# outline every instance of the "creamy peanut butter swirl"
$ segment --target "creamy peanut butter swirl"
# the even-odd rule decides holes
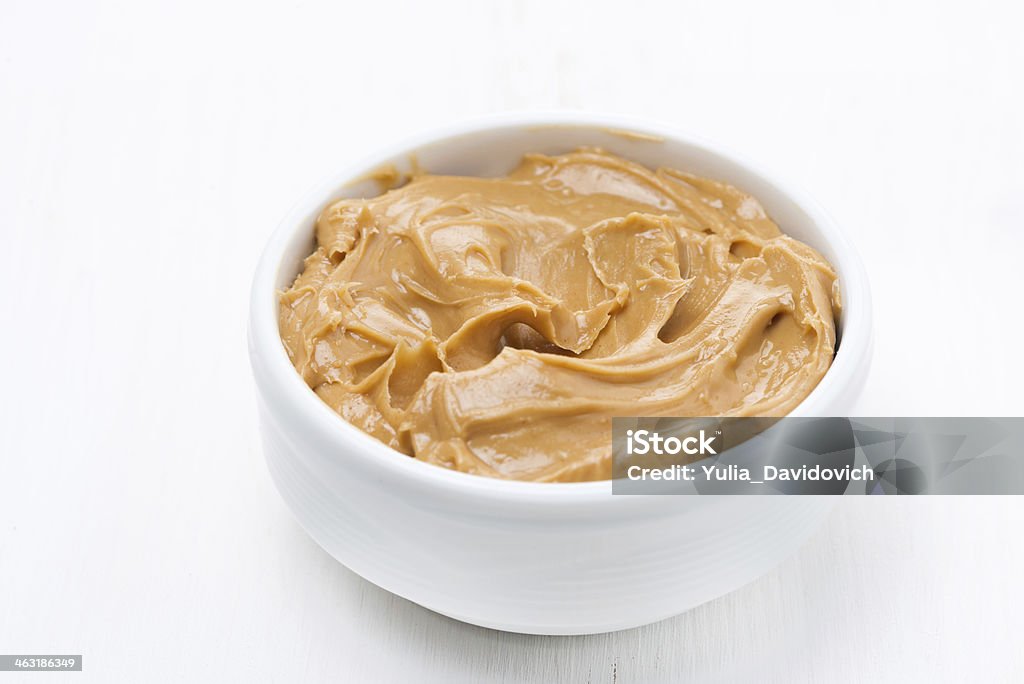
[[[290,289],[280,296],[280,331],[289,356],[308,385],[343,418],[402,453],[448,468],[495,477],[543,481],[597,480],[611,476],[611,416],[693,416],[782,415],[792,410],[819,382],[833,359],[838,302],[835,272],[815,250],[782,234],[755,199],[728,185],[669,169],[652,170],[596,149],[559,156],[527,155],[517,169],[503,179],[419,175],[402,187],[373,198],[337,201],[323,212],[316,225],[317,248]]]

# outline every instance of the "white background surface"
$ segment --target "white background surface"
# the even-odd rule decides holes
[[[0,21],[0,653],[84,653],[85,673],[31,676],[32,681],[465,681],[608,682],[757,679],[764,681],[1020,680],[1024,675],[1023,499],[847,500],[801,553],[758,582],[673,620],[624,633],[580,638],[523,637],[461,625],[386,594],[335,563],[301,532],[274,491],[261,459],[244,338],[248,282],[263,242],[299,193],[346,162],[418,130],[487,111],[568,106],[661,119],[726,144],[804,186],[848,229],[866,260],[876,300],[876,358],[860,408],[863,415],[1023,414],[1021,260],[1024,249],[1024,53],[1020,5],[1007,2],[736,3],[433,2],[240,4],[2,1]]]

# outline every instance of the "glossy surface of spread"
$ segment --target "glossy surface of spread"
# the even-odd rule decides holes
[[[308,385],[343,418],[402,453],[445,467],[493,477],[547,481],[597,480],[611,476],[611,416],[785,415],[804,399],[827,371],[834,354],[838,291],[834,271],[815,250],[782,234],[755,199],[728,185],[668,169],[653,171],[597,149],[557,156],[528,155],[510,175],[496,179],[423,175],[376,198],[338,201],[323,212],[316,225],[317,248],[280,303],[280,331],[290,358]]]

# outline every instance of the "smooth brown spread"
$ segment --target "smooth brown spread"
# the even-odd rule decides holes
[[[755,199],[728,185],[670,169],[654,171],[599,150],[582,150],[561,156],[527,155],[517,169],[503,179],[418,175],[402,187],[373,198],[337,201],[323,212],[316,225],[317,248],[280,303],[280,333],[294,365],[311,388],[343,418],[400,452],[444,467],[501,478],[544,481],[603,480],[611,475],[611,416],[671,416],[783,415],[795,408],[823,377],[833,359],[838,301],[835,272],[815,250],[782,234]]]

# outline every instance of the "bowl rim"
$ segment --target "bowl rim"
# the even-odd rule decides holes
[[[330,202],[340,189],[393,159],[409,155],[420,148],[467,135],[513,128],[539,128],[553,126],[596,128],[679,142],[698,148],[746,171],[791,201],[809,216],[825,241],[833,247],[835,267],[842,273],[843,327],[840,349],[825,375],[808,396],[789,415],[824,415],[819,407],[827,406],[866,370],[872,350],[871,295],[863,263],[849,239],[827,213],[804,192],[785,179],[725,147],[672,125],[644,118],[571,110],[531,110],[486,115],[423,131],[351,163],[318,184],[291,207],[272,234],[261,255],[252,281],[248,333],[249,351],[259,394],[276,393],[280,401],[274,403],[323,441],[334,443],[345,458],[359,460],[353,464],[374,471],[376,476],[399,478],[406,484],[458,495],[479,495],[491,500],[520,501],[525,497],[540,503],[578,503],[612,499],[641,499],[649,497],[610,497],[612,480],[560,483],[505,480],[446,469],[397,452],[343,419],[311,390],[294,368],[281,341],[278,325],[278,292],[276,282],[285,251],[307,217]]]

